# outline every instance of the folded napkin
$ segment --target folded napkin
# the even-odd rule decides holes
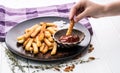
[[[74,3],[69,3],[67,4],[57,5],[45,7],[29,8],[24,8],[18,9],[8,8],[1,5],[0,6],[0,41],[4,41],[5,39],[6,32],[7,32],[13,27],[19,23],[26,20],[38,17],[51,16],[55,16],[64,17],[68,18],[70,8],[71,8]],[[80,22],[80,23],[84,25],[89,30],[92,36],[92,29],[90,24],[87,18],[82,19]]]

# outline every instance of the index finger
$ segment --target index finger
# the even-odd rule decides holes
[[[70,20],[73,19],[76,14],[77,9],[76,9],[75,5],[70,9],[69,18]]]

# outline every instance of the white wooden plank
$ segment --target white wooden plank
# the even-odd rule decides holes
[[[112,41],[112,45],[111,43],[110,47],[113,46],[111,49],[107,50],[108,51],[107,55],[109,55],[107,57],[109,58],[108,61],[107,61],[110,67],[113,72],[114,73],[118,73],[119,72],[120,62],[119,64],[120,60],[120,57],[118,57],[120,49],[119,50],[120,46],[119,44],[120,42],[120,24],[119,26],[120,23],[119,18],[120,20],[120,16],[114,16],[116,17],[112,17],[108,20],[112,20],[111,23],[111,24],[113,28],[113,34],[112,38],[114,38],[110,41]],[[117,67],[116,68],[116,66],[117,66]]]
[[[20,64],[23,70],[23,71],[20,72],[23,73],[29,73],[29,68],[25,67],[28,66],[28,60],[19,56],[16,56],[18,61]]]
[[[1,73],[2,69],[2,50],[0,50],[0,73]],[[2,49],[1,46],[1,41],[0,44],[0,49]]]
[[[97,37],[96,38],[96,33],[93,28],[94,34],[95,35],[93,35],[91,43],[93,44],[94,48],[93,53],[92,51],[89,55],[88,53],[88,57],[92,56],[96,58],[97,59],[93,61],[88,63],[83,64],[82,66],[85,72],[86,73],[97,73],[95,72],[100,73],[112,73],[109,67],[106,62],[107,61],[102,60],[106,58],[102,58],[104,57],[103,53],[101,49],[101,45]]]
[[[120,38],[120,23],[119,19],[120,21],[120,16],[113,16],[115,17],[111,17],[111,21],[113,25],[117,31]]]
[[[54,69],[54,64],[50,63],[47,63],[49,64],[42,62],[40,62],[36,61],[38,62],[29,60],[28,61],[30,69],[29,67],[29,73],[34,73],[32,72],[37,73],[44,73],[48,72],[46,73],[50,72],[55,73],[60,73],[58,71],[54,71],[53,67]],[[49,69],[46,69],[47,66]]]
[[[28,70],[28,68],[24,68],[23,66],[28,64],[26,59],[24,59],[10,52],[6,46],[5,43],[2,43],[3,50],[2,53],[2,72],[5,73],[6,72],[5,68],[6,69],[6,67],[9,67],[7,69],[10,69],[8,70],[7,71],[11,70],[10,71],[12,72],[10,73],[19,73],[17,72],[22,73],[29,73]],[[8,66],[3,65],[5,64]],[[5,62],[5,63],[4,64],[4,62]]]
[[[7,61],[7,59],[5,55],[5,51],[4,47],[0,44],[0,49],[1,47],[0,51],[1,49],[1,65],[0,63],[1,67],[1,73],[12,73],[12,72]]]
[[[116,56],[120,55],[119,54],[120,48],[119,50],[120,44],[119,46],[120,40],[119,42],[120,39],[118,35],[119,34],[115,28],[114,23],[111,22],[114,21],[110,19],[112,18],[105,18],[107,19],[102,18],[102,19],[93,20],[98,22],[93,24],[93,25],[99,41],[100,41],[100,43],[102,46],[101,45],[102,53],[104,56],[103,55],[103,60],[106,61],[106,62],[108,65],[111,71],[111,72],[115,72],[115,73],[119,72],[119,69],[118,69],[120,65],[119,61],[120,63],[120,58]],[[117,68],[114,66],[119,66]]]
[[[88,54],[86,54],[81,58],[83,59],[88,58],[90,56],[94,56],[100,59],[95,60],[91,62],[77,65],[76,66],[73,72],[68,72],[71,73],[102,73],[120,73],[120,69],[119,71],[120,65],[120,56],[119,58],[120,52],[119,54],[120,48],[119,42],[120,44],[120,31],[119,18],[120,20],[119,16],[118,19],[113,17],[112,18],[108,18],[94,19],[91,20],[91,23],[93,27],[94,33],[92,41],[93,45],[95,48],[95,49],[92,53]],[[8,64],[8,60],[5,55],[6,55],[3,47],[0,46],[0,73],[12,73],[11,69],[9,68],[11,67],[9,63]],[[18,5],[16,3],[21,4],[20,2],[24,3],[22,2],[24,1],[20,0],[22,1],[17,1],[13,0],[9,2],[8,0],[2,0],[1,4],[2,3],[7,6],[16,7],[14,8],[28,7],[32,7],[33,2],[31,2],[28,4],[27,5],[23,4],[22,6],[20,5]],[[43,63],[29,61],[29,63],[27,63],[27,60],[17,57],[17,61],[18,61],[24,66],[30,66],[32,65],[37,66],[46,65]],[[56,73],[61,73],[57,71],[52,70],[54,69],[46,70],[42,71],[42,70],[31,68],[27,68],[24,70],[29,71],[25,73],[49,73],[47,72]],[[95,0],[95,1],[104,3],[108,1],[109,2],[112,0],[104,0],[106,1],[100,0]],[[34,7],[41,5],[39,6],[46,6],[46,4],[42,3],[42,5],[39,4],[39,2],[35,2],[38,4],[34,5]],[[17,72],[18,69],[16,69],[16,71],[17,73],[21,73],[21,71],[19,71]],[[53,1],[53,3],[48,4],[51,5],[57,2]],[[28,3],[28,1],[23,0],[26,2]],[[64,73],[64,71],[61,72]],[[18,6],[14,6],[16,5]],[[1,49],[2,47],[2,51]]]
[[[1,1],[0,4],[0,5],[4,5],[11,8],[26,8],[37,7],[41,7],[54,5],[58,5],[68,3],[72,2],[70,3],[75,2],[79,0],[53,0],[55,1],[47,0],[43,0],[39,1],[41,0],[36,0],[35,2],[32,0],[25,0],[27,1],[23,0],[18,0],[20,1],[13,0],[9,1],[9,0],[0,0]],[[22,5],[21,6],[21,4],[22,4]]]
[[[66,66],[71,66],[73,63],[75,66],[75,68],[73,69],[74,70],[69,73],[76,73],[80,72],[84,73],[84,72],[81,65],[83,64],[80,64],[81,59],[80,61],[80,59],[76,59],[76,60],[62,61],[64,62],[58,61],[60,62],[39,62],[28,60],[29,66],[30,67],[29,70],[30,72],[28,73],[34,73],[32,72],[37,73],[49,73],[47,72],[56,73],[65,73],[64,68],[68,67]],[[57,67],[61,70],[59,71],[55,70],[55,67]],[[46,67],[49,69],[44,68]],[[78,63],[79,63],[79,64],[78,65]],[[38,68],[35,68],[36,67]]]

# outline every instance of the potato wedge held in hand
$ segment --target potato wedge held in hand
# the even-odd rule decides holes
[[[70,19],[70,25],[66,33],[66,35],[71,35],[72,31],[73,28],[75,23],[73,18],[71,21]]]

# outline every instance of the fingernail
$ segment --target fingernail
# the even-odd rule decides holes
[[[77,22],[78,22],[78,18],[75,18],[74,21]]]
[[[69,17],[69,20],[71,20],[71,17]]]
[[[69,19],[71,20],[72,18],[70,15]]]

